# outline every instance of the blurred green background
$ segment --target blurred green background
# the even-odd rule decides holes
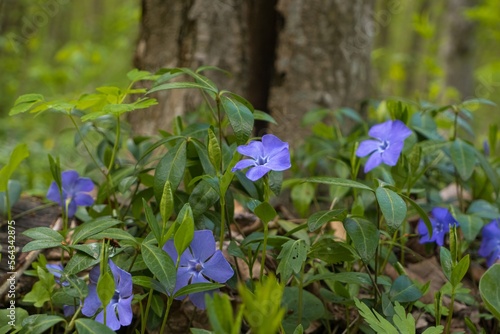
[[[73,132],[70,124],[65,123],[56,115],[45,114],[37,117],[27,114],[8,117],[8,113],[18,95],[35,92],[42,94],[49,99],[64,97],[77,98],[80,94],[92,92],[95,87],[106,85],[124,86],[127,82],[126,74],[132,67],[132,61],[140,27],[140,0],[94,0],[80,1],[58,0],[43,1],[21,0],[0,0],[0,143],[0,166],[5,163],[14,146],[22,140],[30,146],[31,156],[16,175],[31,192],[37,194],[43,194],[51,178],[48,170],[47,153],[59,155],[64,168],[77,168],[83,164],[80,152],[73,150]],[[447,36],[445,23],[448,12],[445,1],[416,0],[396,2],[401,6],[396,13],[383,16],[393,0],[378,0],[374,14],[375,20],[379,19],[372,54],[372,97],[378,99],[394,96],[443,103],[460,99],[459,94],[452,88],[445,88],[445,74],[442,57],[442,46]],[[474,98],[485,98],[499,104],[500,78],[500,2],[496,0],[475,1],[465,12],[475,25],[473,66]],[[480,109],[473,121],[474,129],[483,132],[493,117],[498,120],[498,108],[489,107]],[[478,136],[477,140],[482,141],[484,137]]]

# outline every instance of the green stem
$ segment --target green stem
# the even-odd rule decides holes
[[[384,260],[380,268],[381,270],[381,272],[383,272],[387,264],[392,250],[397,241],[397,237],[398,231],[395,231],[393,237],[393,238],[389,246],[389,248],[387,254],[384,258]]]
[[[305,260],[302,264],[299,281],[298,292],[298,320],[297,325],[300,325],[302,321],[303,311],[303,286],[304,278],[305,264]]]
[[[116,126],[115,142],[113,147],[112,152],[111,158],[109,164],[107,168],[107,174],[109,174],[112,169],[114,165],[115,158],[118,148],[120,140],[120,131],[121,133],[120,119],[118,115],[116,118],[117,125]]]
[[[264,272],[266,256],[267,243],[268,233],[268,224],[267,222],[263,222],[264,228],[264,236],[262,254],[261,259],[260,278],[261,283],[262,281]]]
[[[223,245],[225,233],[225,215],[226,207],[225,198],[225,194],[221,194],[220,200],[221,210],[221,223],[220,230],[219,247],[222,252],[223,249]]]
[[[7,221],[11,221],[12,219],[12,214],[10,204],[9,191],[9,187],[7,182],[7,188],[5,192],[5,201],[7,212]]]
[[[453,316],[453,312],[455,297],[455,287],[452,287],[451,294],[451,299],[449,307],[446,325],[444,332],[445,333],[449,333],[451,328],[451,321]]]
[[[74,324],[76,320],[77,319],[82,307],[82,305],[80,305],[74,314],[68,325],[65,330],[64,334],[70,333],[74,326]]]
[[[173,300],[173,299],[170,295],[168,298],[166,311],[164,316],[163,319],[161,327],[160,333],[164,333],[164,332],[170,310]]]
[[[148,298],[146,306],[146,309],[145,314],[143,319],[142,317],[141,330],[141,334],[144,334],[146,329],[146,326],[150,308],[151,308],[151,304],[153,295],[153,288],[151,288],[149,292]]]

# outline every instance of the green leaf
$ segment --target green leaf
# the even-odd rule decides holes
[[[481,230],[483,226],[483,220],[479,217],[473,215],[469,215],[457,213],[455,213],[454,216],[456,220],[457,220],[462,231],[465,239],[469,242],[474,241]]]
[[[280,275],[282,282],[286,282],[290,277],[292,273],[296,273],[296,274],[300,272],[303,264],[306,260],[309,247],[304,240],[289,240],[283,245],[279,255],[277,259],[281,260],[278,266],[276,273]]]
[[[400,194],[400,196],[404,198],[418,213],[420,217],[424,222],[427,228],[429,234],[429,238],[432,237],[433,227],[431,221],[430,221],[428,216],[424,210],[412,199],[410,197],[403,195],[405,194]]]
[[[349,262],[354,260],[357,258],[355,250],[349,245],[345,243],[335,241],[329,238],[324,238],[313,244],[310,251],[309,256],[311,258],[318,258],[328,264],[334,264],[342,262]]]
[[[159,91],[164,90],[176,89],[197,88],[213,94],[217,94],[217,90],[214,89],[203,84],[196,83],[192,82],[169,82],[171,83],[167,83],[156,86],[150,89],[147,93],[148,94]]]
[[[22,323],[23,328],[21,333],[26,334],[42,334],[47,330],[55,326],[57,323],[62,322],[66,323],[66,321],[63,317],[54,315],[40,314],[37,314],[26,317]]]
[[[44,249],[57,247],[61,246],[61,242],[52,241],[50,240],[44,239],[42,240],[35,240],[28,243],[23,247],[22,252],[29,252],[31,251]]]
[[[14,107],[10,110],[9,115],[12,116],[17,114],[26,112],[39,102],[44,101],[44,99],[43,95],[37,94],[25,94],[17,98],[14,104]]]
[[[244,307],[240,307],[238,312],[235,317],[229,297],[225,294],[213,294],[213,297],[209,294],[205,294],[205,302],[208,316],[211,326],[215,333],[234,334],[240,334]]]
[[[196,293],[214,290],[220,288],[224,286],[224,284],[214,283],[195,283],[184,286],[175,293],[173,297],[175,298],[191,294]]]
[[[346,211],[342,209],[334,209],[336,210],[320,211],[315,213],[310,216],[307,221],[309,231],[312,232],[316,230],[322,226],[332,221],[343,221],[346,217]]]
[[[418,286],[413,283],[406,275],[402,275],[398,277],[393,283],[389,292],[389,297],[391,301],[405,303],[410,302],[414,302],[422,297],[422,293]]]
[[[453,267],[451,275],[450,283],[455,287],[461,282],[467,272],[469,268],[470,262],[470,257],[468,253],[467,255],[462,258],[458,263],[457,265]]]
[[[274,118],[269,114],[265,112],[258,110],[254,110],[253,115],[255,120],[265,121],[273,124],[278,125],[278,124]]]
[[[20,143],[15,147],[10,156],[9,160],[5,166],[0,170],[0,192],[5,192],[8,188],[8,182],[14,172],[17,169],[21,162],[29,156],[29,152],[26,144]]]
[[[93,239],[100,240],[105,239],[103,238],[112,239],[130,241],[136,244],[138,243],[136,239],[129,233],[119,228],[109,228],[106,230],[101,232],[94,235],[93,234]]]
[[[143,80],[150,80],[154,77],[150,72],[136,69],[133,69],[127,73],[127,77],[130,81],[135,82]]]
[[[188,201],[191,206],[193,213],[193,217],[197,217],[206,212],[210,208],[218,201],[220,197],[217,191],[206,181],[202,179],[195,187],[189,197]]]
[[[64,272],[68,275],[75,275],[100,262],[99,256],[97,259],[90,256],[79,253],[77,253],[71,257],[64,269]]]
[[[159,244],[161,245],[162,241],[162,227],[158,222],[151,208],[148,204],[144,198],[142,200],[145,213],[146,220],[150,228],[158,243]]]
[[[398,330],[387,320],[375,310],[370,309],[367,305],[363,303],[356,298],[354,298],[355,305],[358,309],[360,314],[372,329],[377,333],[395,334],[399,334]]]
[[[500,188],[500,182],[498,174],[481,152],[478,152],[480,151],[474,149],[475,154],[478,161],[484,171],[495,191],[498,192]]]
[[[373,223],[369,221],[362,218],[347,218],[345,221],[344,226],[347,232],[353,243],[355,248],[364,262],[367,263],[372,259],[375,254],[378,245],[379,237],[380,232]]]
[[[275,210],[273,206],[272,206],[267,202],[262,202],[253,210],[255,214],[262,222],[262,223],[266,224],[272,221],[277,216],[277,212]]]
[[[174,245],[179,256],[181,256],[190,244],[193,239],[194,235],[194,223],[193,214],[189,203],[186,203],[180,213],[184,213],[183,217],[178,217],[178,220],[181,220],[181,223],[174,236]]]
[[[453,265],[452,257],[450,252],[447,248],[443,247],[440,247],[440,259],[441,267],[443,271],[444,274],[449,281],[451,281],[451,277]]]
[[[294,206],[297,211],[301,217],[306,217],[309,213],[310,208],[315,196],[315,187],[310,183],[299,183],[292,187],[291,195],[290,195]]]
[[[212,130],[213,129],[208,129],[208,146],[207,144],[209,158],[213,166],[216,170],[220,168],[221,166],[221,156],[222,158],[221,149],[218,140],[215,134]]]
[[[110,302],[114,294],[116,289],[114,279],[110,272],[106,271],[100,275],[98,280],[96,289],[98,297],[101,302],[103,306],[107,306]]]
[[[332,282],[338,282],[351,284],[366,285],[372,285],[372,281],[370,277],[367,273],[353,272],[341,272],[339,273],[328,273],[315,275],[307,279],[304,285],[319,281],[324,281],[328,280]],[[388,279],[383,279],[385,278],[379,276],[376,283],[387,286],[391,286],[392,282]]]
[[[303,334],[304,332],[304,330],[302,324],[299,324],[295,329],[293,333],[294,334]]]
[[[352,180],[340,178],[328,177],[311,177],[313,178],[309,178],[302,180],[305,182],[318,183],[343,187],[355,188],[365,190],[374,191],[373,189],[361,183]]]
[[[116,219],[109,217],[99,217],[99,218],[86,222],[76,228],[74,232],[72,244],[76,244],[89,238],[90,238],[96,234],[104,231],[111,227],[123,223]]]
[[[143,242],[141,246],[141,252],[143,256],[143,259],[149,269],[162,285],[168,295],[171,295],[175,287],[176,279],[176,268],[173,261],[167,253],[161,249],[156,246],[149,243]]]
[[[58,242],[62,242],[64,239],[62,235],[58,232],[50,228],[46,227],[34,227],[36,228],[31,228],[23,232],[22,234],[26,236],[35,240],[42,240]]]
[[[90,319],[82,318],[80,318],[75,321],[75,325],[78,333],[81,334],[93,334],[97,333],[101,334],[111,334],[115,333],[115,332],[105,325],[94,320]]]
[[[160,202],[163,193],[164,185],[167,180],[170,182],[172,192],[174,192],[178,187],[183,178],[187,160],[186,153],[186,141],[181,139],[176,146],[169,150],[165,156],[161,159],[156,168],[154,179],[154,191],[157,201]]]
[[[376,197],[379,205],[381,209],[382,213],[391,232],[398,230],[404,220],[406,219],[407,209],[405,201],[395,192],[387,188],[378,187],[376,191]]]
[[[460,176],[463,180],[468,180],[472,174],[475,166],[476,160],[475,150],[473,147],[459,139],[456,139],[452,144],[450,148],[450,152],[452,161],[458,172]]]
[[[174,210],[174,200],[171,186],[170,181],[167,180],[164,186],[160,204],[160,212],[163,222],[164,226],[167,223],[171,216]]]
[[[307,328],[309,327],[310,323],[325,316],[325,309],[321,300],[307,290],[300,291],[299,288],[294,286],[295,287],[285,287],[282,304],[286,306],[287,310],[285,317],[282,322],[283,328],[285,329],[285,333],[292,333],[299,322],[298,314],[301,306],[302,310],[302,318],[300,322],[302,324]],[[302,293],[302,305],[299,305],[299,294]]]
[[[485,305],[492,314],[500,321],[500,285],[497,283],[500,282],[500,264],[494,264],[484,273],[480,280],[479,285],[479,289],[480,293]]]
[[[228,118],[232,128],[236,136],[236,140],[239,145],[245,144],[251,135],[254,123],[254,117],[251,110],[245,105],[237,100],[224,95],[220,96],[220,100]]]

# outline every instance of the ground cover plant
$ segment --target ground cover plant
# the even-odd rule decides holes
[[[42,333],[46,332],[111,333],[115,331],[135,333],[173,332],[175,309],[191,308],[191,318],[184,331],[196,333],[448,333],[457,328],[474,333],[495,333],[500,317],[499,281],[500,235],[498,200],[499,187],[496,125],[490,127],[489,137],[481,149],[476,149],[468,122],[487,100],[476,99],[444,106],[395,99],[373,102],[366,122],[350,109],[310,111],[304,118],[304,125],[312,127],[312,135],[292,153],[289,144],[272,134],[252,138],[254,121],[280,122],[254,108],[245,98],[216,87],[208,75],[218,68],[204,67],[194,70],[183,68],[162,69],[157,74],[135,70],[128,73],[129,87],[100,87],[73,100],[49,100],[37,93],[20,96],[9,114],[56,112],[74,125],[76,147],[83,147],[90,162],[83,171],[63,170],[58,157],[48,156],[53,181],[45,198],[61,208],[60,228],[36,227],[23,233],[32,239],[21,251],[26,252],[56,248],[58,260],[49,262],[42,254],[27,273],[39,279],[17,304],[15,322],[0,326],[0,332]],[[124,114],[157,104],[151,93],[172,89],[196,89],[205,98],[207,106],[200,117],[210,121],[187,124],[179,117],[172,131],[162,131],[158,137],[133,137],[128,133]],[[19,184],[9,178],[30,152],[22,142],[13,151],[9,163],[0,170],[1,209],[12,222],[11,207],[19,196]],[[410,262],[423,261],[423,254],[440,260],[437,269],[446,280],[437,288],[410,275]],[[471,265],[484,268],[477,282],[471,279]],[[241,211],[255,221],[249,229],[239,220]],[[102,138],[95,146],[87,140],[90,132]],[[197,327],[196,316],[206,314],[209,320]],[[134,87],[138,81],[150,82],[149,89]],[[285,198],[291,198],[292,208],[279,204]],[[354,124],[349,131],[341,126],[347,119]],[[7,318],[9,310],[3,310],[2,317]]]

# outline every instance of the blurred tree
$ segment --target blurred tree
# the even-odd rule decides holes
[[[474,60],[475,50],[475,22],[466,16],[466,10],[472,8],[478,4],[478,0],[448,0],[446,15],[447,28],[446,29],[446,37],[443,52],[443,60],[445,75],[445,83],[447,87],[454,87],[460,94],[461,99],[475,97],[474,84],[474,70],[475,64]]]
[[[370,55],[376,22],[372,18],[373,0],[344,0],[253,0],[249,1],[233,0],[220,1],[204,0],[179,1],[173,0],[142,0],[142,29],[135,56],[135,64],[137,68],[154,71],[162,67],[183,66],[193,68],[203,65],[214,65],[229,71],[232,75],[229,79],[221,73],[209,73],[216,83],[246,97],[259,109],[269,112],[280,123],[279,127],[273,127],[272,131],[286,140],[297,142],[305,136],[300,126],[303,113],[318,107],[335,108],[346,106],[362,112],[362,102],[369,96],[370,78]],[[130,121],[138,133],[154,133],[158,128],[169,129],[174,117],[194,108],[201,102],[198,92],[179,90],[156,94],[160,104],[151,110],[131,114]]]

